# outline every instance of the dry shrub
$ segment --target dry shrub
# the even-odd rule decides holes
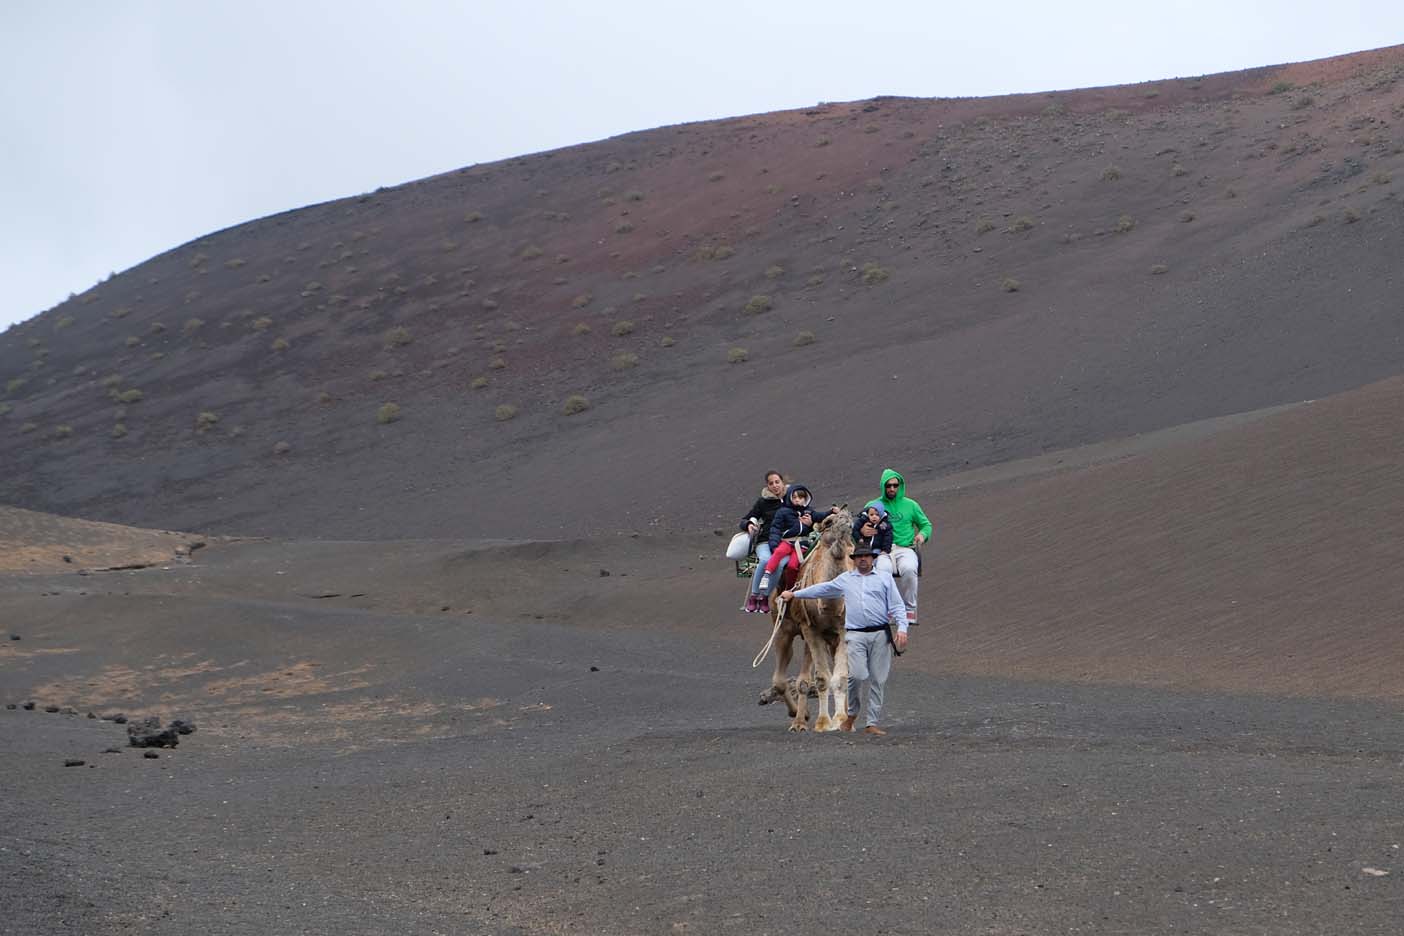
[[[114,439],[120,439],[124,437],[128,434],[128,429],[124,423],[118,422],[113,427],[110,433],[110,437]]]
[[[864,264],[862,268],[862,282],[867,285],[873,285],[886,281],[890,275],[890,270],[882,267],[875,262],[870,261]]]
[[[542,256],[544,252],[539,246],[533,245],[527,245],[519,254],[521,260],[529,260],[536,259]]]
[[[1120,233],[1125,233],[1131,231],[1136,225],[1135,219],[1128,215],[1121,215],[1114,228],[1115,232]]]
[[[255,330],[266,330],[272,326],[273,321],[270,317],[264,316],[256,319],[251,323],[251,327]]]
[[[583,308],[589,305],[593,300],[592,294],[587,293],[575,296],[572,302],[572,308]]]
[[[614,354],[611,358],[611,368],[615,370],[626,370],[637,366],[639,359],[637,354],[630,352],[621,352]]]
[[[412,342],[412,337],[407,328],[401,326],[393,328],[386,332],[384,339],[384,344],[386,348],[395,348],[405,346]]]
[[[734,255],[735,251],[731,245],[724,243],[707,245],[698,248],[693,255],[696,259],[709,261],[724,260]]]
[[[622,337],[631,334],[635,329],[635,323],[630,320],[621,320],[614,323],[611,329],[611,334],[616,337]]]
[[[988,233],[996,228],[996,224],[991,220],[987,218],[982,218],[977,221],[975,228],[977,235]]]
[[[288,350],[290,346],[290,344],[285,338],[279,337],[271,344],[271,349],[275,352],[282,352]]]
[[[507,421],[512,419],[517,415],[518,411],[516,406],[509,404],[504,404],[497,406],[494,412],[494,418],[498,421]]]
[[[1002,290],[1006,292],[1016,292],[1020,290],[1021,284],[1018,280],[1012,277],[1005,277],[1000,284]]]
[[[581,322],[576,324],[572,330],[572,333],[577,336],[589,334],[592,330],[590,325],[583,322]]]
[[[1114,181],[1118,180],[1122,177],[1122,173],[1118,166],[1113,165],[1105,168],[1100,176],[1103,181]]]
[[[748,353],[746,349],[741,347],[733,347],[728,350],[727,357],[728,363],[737,364],[744,362],[748,359]]]
[[[391,402],[385,402],[377,409],[377,422],[380,424],[388,424],[398,420],[401,415],[401,409],[398,404]]]
[[[792,344],[797,347],[803,347],[814,343],[816,339],[814,332],[807,330],[801,330],[795,337]]]
[[[1030,230],[1035,226],[1035,222],[1033,218],[1029,216],[1017,216],[1011,223],[1008,229],[1009,232],[1016,233]]]
[[[663,336],[660,342],[660,346],[664,348],[674,347],[676,341],[670,336]]]
[[[284,455],[290,453],[292,446],[286,441],[280,441],[274,444],[272,451],[276,455]]]
[[[1150,273],[1153,275],[1162,275],[1168,273],[1169,267],[1164,264],[1153,264],[1150,269]]]
[[[471,389],[483,389],[487,387],[489,382],[488,378],[484,375],[474,376],[469,385]]]
[[[195,423],[195,431],[202,434],[215,427],[220,422],[220,417],[212,411],[202,411],[197,416]]]
[[[564,415],[574,415],[587,410],[590,406],[589,402],[583,395],[575,394],[566,398],[563,404],[562,411]]]
[[[758,294],[753,296],[746,303],[743,308],[744,312],[751,315],[757,315],[768,311],[773,308],[773,302],[770,296]]]
[[[771,265],[765,270],[764,275],[769,279],[776,279],[784,275],[785,271],[783,267],[779,265]]]

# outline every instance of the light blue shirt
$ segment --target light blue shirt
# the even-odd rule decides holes
[[[830,581],[812,585],[794,592],[794,597],[822,599],[842,597],[845,602],[845,629],[854,630],[882,626],[895,620],[899,633],[907,633],[908,627],[905,605],[890,572],[875,570],[865,576],[856,570],[846,571]]]

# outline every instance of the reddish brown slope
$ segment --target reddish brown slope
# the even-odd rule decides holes
[[[941,526],[923,590],[932,602],[921,637],[940,647],[941,666],[952,671],[1273,692],[1404,697],[1404,635],[1397,610],[1404,605],[1404,433],[1404,379],[1395,379],[1294,408],[1211,437],[1032,483],[945,497],[932,509]]]
[[[591,534],[603,528],[693,527],[745,505],[730,503],[771,463],[829,488],[866,482],[880,462],[899,462],[916,478],[1233,412],[1328,394],[1404,371],[1396,271],[1404,236],[1395,178],[1404,167],[1404,48],[1315,63],[1126,87],[981,100],[886,99],[662,129],[479,167],[240,225],[164,254],[0,336],[0,501],[149,525],[343,537],[497,534],[507,480],[538,495],[510,497],[511,527],[524,535]],[[401,406],[398,422],[376,424],[383,402]],[[586,412],[562,414],[571,394],[588,398]],[[771,310],[748,315],[749,299],[768,295]],[[747,363],[727,364],[730,348],[746,348]],[[861,441],[836,445],[831,426]],[[661,496],[664,479],[687,495]]]

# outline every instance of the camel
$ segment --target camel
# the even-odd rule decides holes
[[[847,656],[842,647],[844,628],[844,602],[840,600],[796,600],[778,604],[772,615],[776,630],[774,638],[776,658],[771,685],[758,700],[762,705],[783,699],[791,716],[789,731],[800,732],[808,730],[807,700],[812,687],[820,699],[819,713],[814,724],[814,731],[837,731],[847,715]],[[852,515],[845,507],[835,511],[817,525],[821,537],[804,563],[794,589],[833,579],[852,567]],[[798,677],[786,678],[793,652],[793,642],[797,636],[804,639],[805,655]],[[834,715],[829,714],[832,698]]]

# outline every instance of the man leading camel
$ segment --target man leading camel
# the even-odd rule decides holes
[[[931,537],[932,525],[917,501],[906,496],[904,476],[889,467],[882,472],[883,493],[881,502],[887,511],[893,534],[893,547],[890,554],[878,558],[877,568],[893,575],[906,608],[906,622],[917,625],[918,575],[920,567],[916,550]]]
[[[908,639],[905,605],[890,574],[874,569],[879,551],[870,546],[855,546],[852,555],[856,568],[845,572],[831,580],[780,594],[783,600],[844,598],[845,604],[845,642],[848,664],[848,716],[839,727],[851,732],[859,707],[859,684],[868,682],[868,697],[865,709],[866,733],[876,735],[887,734],[879,725],[886,683],[895,652],[905,651]],[[890,628],[893,621],[897,622],[897,633],[892,636]]]

